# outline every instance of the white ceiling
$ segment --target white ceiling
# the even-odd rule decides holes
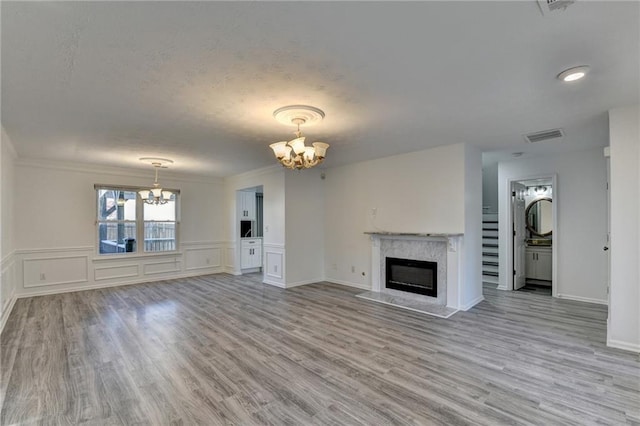
[[[326,111],[326,120],[303,131],[310,139],[330,142],[326,167],[464,141],[478,145],[485,151],[523,151],[526,155],[603,146],[608,143],[607,109],[638,103],[640,90],[640,3],[578,1],[565,11],[542,16],[536,1],[510,2],[1,2],[2,123],[20,156],[146,168],[137,158],[154,155],[173,159],[175,171],[223,177],[276,163],[267,144],[292,137],[293,129],[274,121],[272,111],[288,104],[311,104]],[[522,134],[559,127],[567,133],[563,141],[525,145]],[[554,78],[565,68],[585,64],[592,66],[587,79],[569,85]]]

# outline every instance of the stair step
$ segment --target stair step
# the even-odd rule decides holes
[[[499,273],[498,272],[488,271],[483,271],[483,276],[499,277]]]
[[[496,234],[496,236],[491,236],[483,235],[483,237],[481,238],[486,239],[497,240],[499,238]]]
[[[483,242],[482,246],[485,247],[490,247],[497,248],[499,247],[498,244],[485,243]]]
[[[494,284],[499,284],[499,279],[498,277],[488,276],[483,276],[483,280],[482,278],[483,283]]]
[[[492,257],[499,257],[499,253],[497,252],[483,252],[482,254],[483,256]]]
[[[482,262],[483,266],[493,266],[497,267],[499,266],[499,262],[491,261],[484,261]]]

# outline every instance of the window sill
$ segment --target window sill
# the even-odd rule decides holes
[[[107,254],[98,256],[93,258],[92,261],[97,262],[113,260],[128,260],[137,259],[154,258],[166,256],[181,256],[184,254],[179,251],[169,251],[165,252],[148,253],[122,254],[115,254],[111,255]]]

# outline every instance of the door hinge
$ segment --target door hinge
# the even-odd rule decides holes
[[[513,274],[515,277],[516,273],[516,270],[513,270]]]
[[[512,196],[515,197],[516,196],[516,192],[514,191],[512,191]]]

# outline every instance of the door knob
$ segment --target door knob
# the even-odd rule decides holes
[[[609,249],[609,247],[608,246],[604,246],[603,249],[604,251],[608,251]]]

